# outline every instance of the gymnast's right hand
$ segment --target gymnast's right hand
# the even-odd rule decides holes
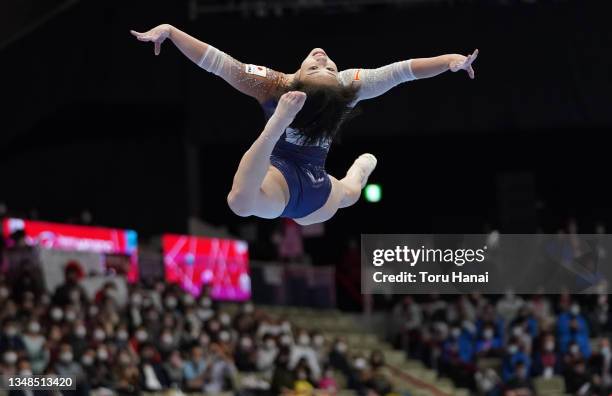
[[[147,42],[154,42],[154,51],[155,55],[159,55],[162,43],[169,37],[171,32],[172,26],[168,24],[162,24],[146,32],[141,33],[131,30],[130,33],[134,36],[140,41]]]

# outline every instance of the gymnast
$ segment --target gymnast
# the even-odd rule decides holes
[[[453,72],[464,70],[474,79],[473,62],[479,53],[477,49],[471,55],[448,54],[430,58],[416,58],[398,62],[374,69],[349,69],[340,71],[322,48],[312,49],[295,73],[285,74],[266,67],[242,63],[218,49],[195,38],[168,24],[163,24],[143,33],[130,31],[140,41],[154,43],[154,54],[159,55],[162,43],[168,38],[188,58],[202,68],[220,77],[239,91],[256,99],[263,109],[267,120],[265,128],[243,156],[234,177],[232,187],[227,197],[230,209],[239,216],[255,216],[263,218],[288,217],[302,225],[324,222],[332,217],[338,209],[348,207],[357,202],[368,178],[376,166],[378,160],[371,154],[363,154],[356,159],[343,178],[338,180],[325,171],[325,162],[329,149],[343,122],[350,118],[357,102],[381,95],[400,83],[435,76],[449,70]]]

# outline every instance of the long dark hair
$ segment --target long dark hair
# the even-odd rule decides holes
[[[352,105],[357,95],[357,89],[351,86],[333,85],[309,83],[297,79],[288,87],[288,91],[301,91],[307,94],[306,102],[290,126],[298,132],[303,138],[302,143],[307,144],[315,144],[322,140],[335,140],[343,123],[358,114]]]

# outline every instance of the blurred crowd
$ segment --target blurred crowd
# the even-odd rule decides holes
[[[490,396],[505,394],[529,395],[534,394],[534,379],[541,378],[563,377],[567,394],[586,395],[609,395],[612,390],[612,357],[609,338],[612,327],[608,294],[576,296],[565,294],[554,296],[543,295],[519,296],[509,292],[502,296],[466,295],[449,298],[433,295],[418,300],[407,296],[395,306],[392,317],[394,322],[394,342],[412,357],[419,359],[442,374],[453,379],[457,385],[476,389],[479,394]]]
[[[33,283],[14,285],[3,276],[0,280],[0,337],[1,373],[10,375],[53,374],[76,378],[77,394],[130,395],[174,389],[178,391],[214,394],[224,391],[233,391],[241,395],[310,394],[316,388],[333,395],[341,386],[356,389],[359,394],[378,395],[389,394],[391,388],[382,353],[376,351],[370,356],[350,355],[345,340],[328,338],[321,333],[295,328],[286,318],[274,317],[246,302],[231,312],[223,309],[211,298],[207,289],[197,298],[175,286],[160,282],[150,285],[136,284],[128,286],[128,297],[123,302],[115,284],[110,282],[92,294],[83,289],[78,263],[72,263],[65,268],[65,281],[52,293],[36,288]]]

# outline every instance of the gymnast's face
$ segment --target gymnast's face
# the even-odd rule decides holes
[[[314,48],[304,60],[301,65],[299,72],[299,77],[302,82],[310,82],[322,84],[338,84],[338,70],[336,65],[327,55],[323,49],[319,48]]]

